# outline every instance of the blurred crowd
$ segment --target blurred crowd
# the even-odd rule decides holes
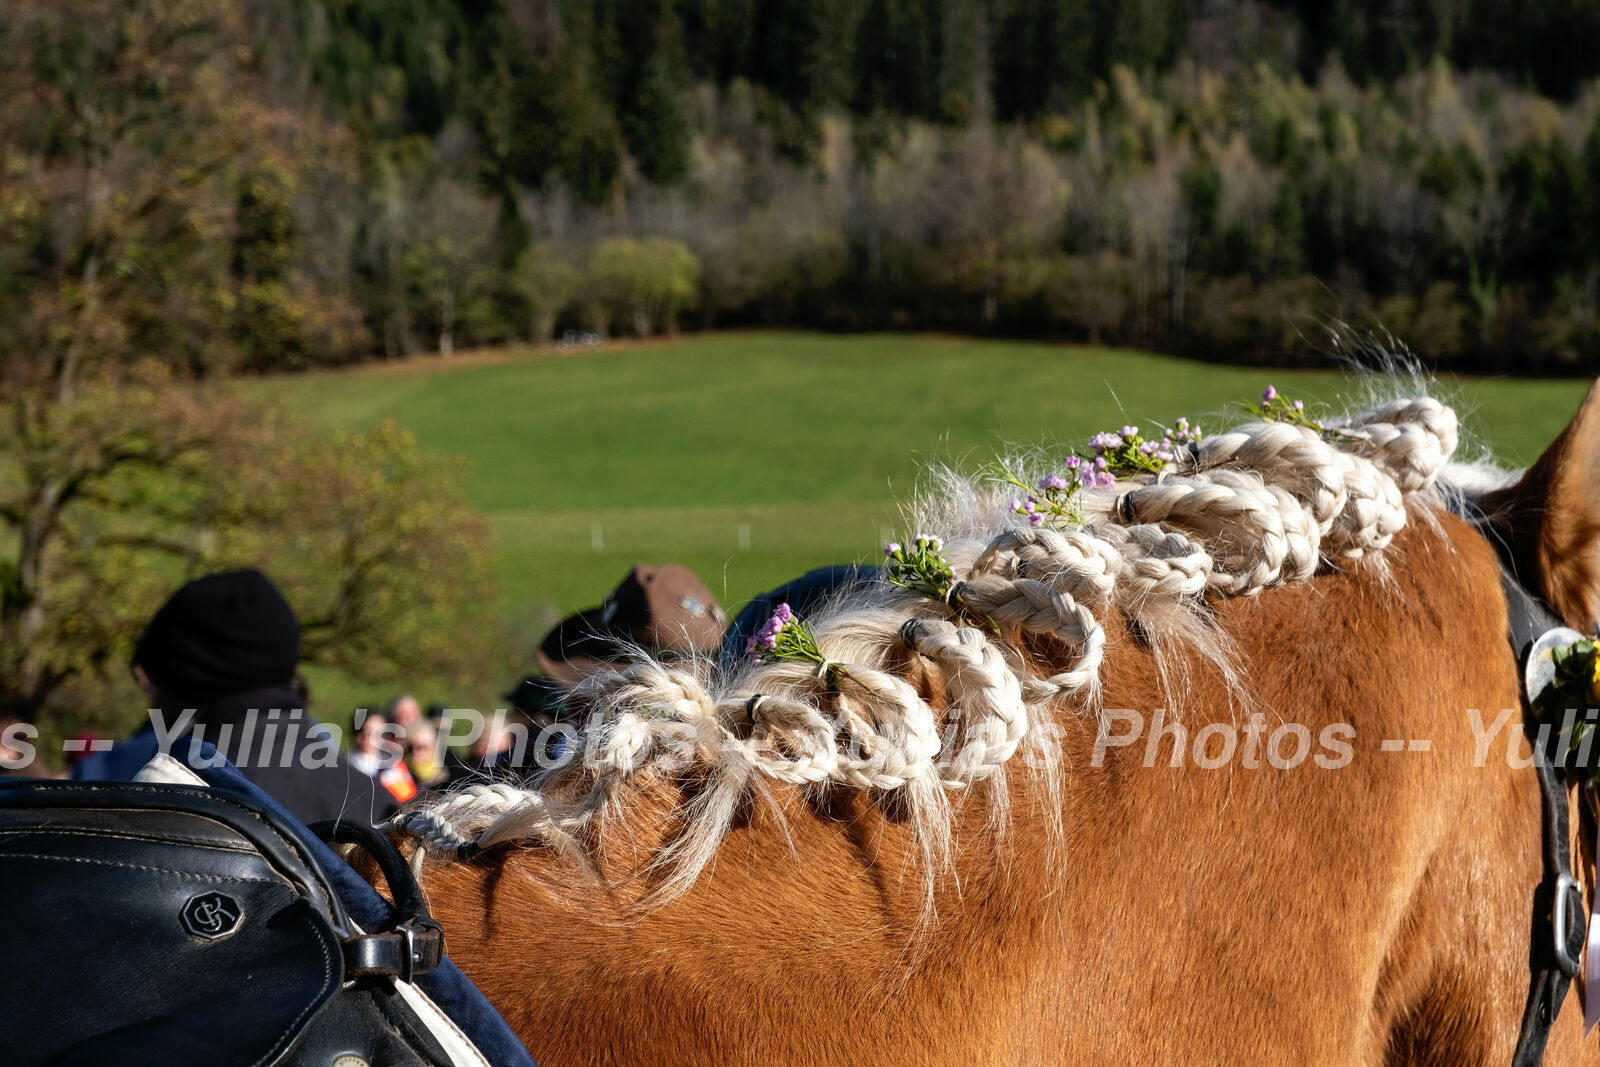
[[[565,697],[572,686],[597,671],[620,666],[643,652],[667,658],[718,653],[729,624],[721,606],[698,576],[682,565],[636,566],[595,607],[564,619],[543,638],[536,653],[538,670],[511,686],[497,709],[453,709],[401,692],[380,706],[359,708],[345,721],[325,721],[308,713],[309,690],[299,669],[299,621],[277,587],[258,570],[231,571],[195,579],[176,591],[148,623],[132,655],[132,673],[148,698],[149,720],[134,736],[115,743],[83,734],[64,742],[67,771],[74,778],[129,780],[159,753],[192,760],[212,757],[192,742],[208,744],[305,822],[341,817],[380,822],[409,800],[468,781],[530,776],[564,762],[573,732]],[[0,773],[36,776],[48,773],[19,723],[0,722]]]

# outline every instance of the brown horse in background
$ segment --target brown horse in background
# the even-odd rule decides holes
[[[1124,613],[1107,608],[1099,716],[1058,709],[1059,791],[1019,767],[1003,779],[1010,812],[1003,829],[973,789],[951,803],[950,860],[924,895],[922,846],[900,808],[867,790],[773,785],[740,803],[713,859],[683,894],[657,900],[650,864],[682,836],[703,783],[694,773],[642,775],[588,853],[517,844],[424,865],[424,889],[447,934],[450,955],[495,1004],[541,1064],[885,1064],[1051,1063],[1508,1064],[1528,994],[1536,891],[1542,879],[1540,797],[1520,716],[1521,696],[1496,551],[1481,528],[1441,507],[1425,517],[1414,512],[1375,565],[1336,566],[1253,597],[1206,596],[1201,611],[1231,643],[1240,681],[1195,649],[1159,648]],[[1477,499],[1528,585],[1575,628],[1592,631],[1600,614],[1600,387],[1555,444],[1519,481]],[[1207,768],[1226,727],[1247,738],[1250,712],[1263,712],[1259,752],[1282,723],[1304,726],[1310,754],[1290,768],[1239,756]],[[1551,1036],[1546,1063],[1592,1061],[1575,988]],[[906,646],[889,665],[936,708],[949,699],[944,677]],[[1067,658],[1060,644],[1026,639],[1023,654],[1046,673]],[[1279,754],[1302,747],[1295,730],[1279,738]]]

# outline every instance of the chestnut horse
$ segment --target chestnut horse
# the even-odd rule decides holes
[[[1029,526],[1003,494],[950,476],[923,509],[961,583],[938,600],[882,582],[846,592],[812,620],[825,664],[778,662],[717,676],[651,663],[594,679],[575,694],[596,713],[570,747],[585,757],[530,789],[491,785],[411,811],[397,825],[427,843],[423,885],[456,959],[542,1064],[1510,1063],[1528,993],[1541,866],[1541,800],[1525,737],[1496,537],[1524,582],[1572,626],[1589,632],[1600,617],[1600,386],[1549,451],[1520,478],[1450,464],[1455,417],[1438,403],[1408,400],[1328,425],[1259,421],[1184,449],[1166,471],[1083,492],[1073,521]],[[1575,985],[1549,1040],[1547,1064],[1593,1060]],[[929,749],[922,706],[952,727]]]

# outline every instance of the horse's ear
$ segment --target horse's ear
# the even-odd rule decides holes
[[[1598,381],[1589,391],[1571,422],[1515,485],[1487,494],[1481,502],[1485,513],[1507,543],[1521,582],[1535,589],[1567,624],[1588,634],[1600,623],[1600,385]]]

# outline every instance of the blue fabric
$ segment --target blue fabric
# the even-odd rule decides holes
[[[132,736],[106,751],[90,753],[75,764],[71,772],[71,778],[80,780],[123,782],[131,781],[133,777],[158,751],[157,735],[152,727],[146,726]]]
[[[829,597],[848,585],[875,580],[881,570],[878,566],[865,564],[847,564],[816,568],[773,590],[760,594],[747,603],[726,631],[720,647],[719,662],[723,669],[732,669],[746,653],[746,642],[770,617],[779,604],[788,604],[797,615],[804,618]]]
[[[434,970],[416,977],[415,982],[496,1067],[535,1067],[534,1061],[492,1005],[448,957]],[[330,848],[307,831],[301,837],[307,848],[316,855],[351,918],[364,929],[376,929],[390,921],[391,909],[384,899]],[[257,804],[294,825],[301,825],[279,803],[243,776],[232,764],[220,758],[212,745],[188,738],[175,744],[172,754],[212,786],[244,794]],[[95,767],[94,779],[127,782],[159,750],[154,732],[146,730],[102,755],[113,757]],[[183,744],[191,746],[185,755]]]

